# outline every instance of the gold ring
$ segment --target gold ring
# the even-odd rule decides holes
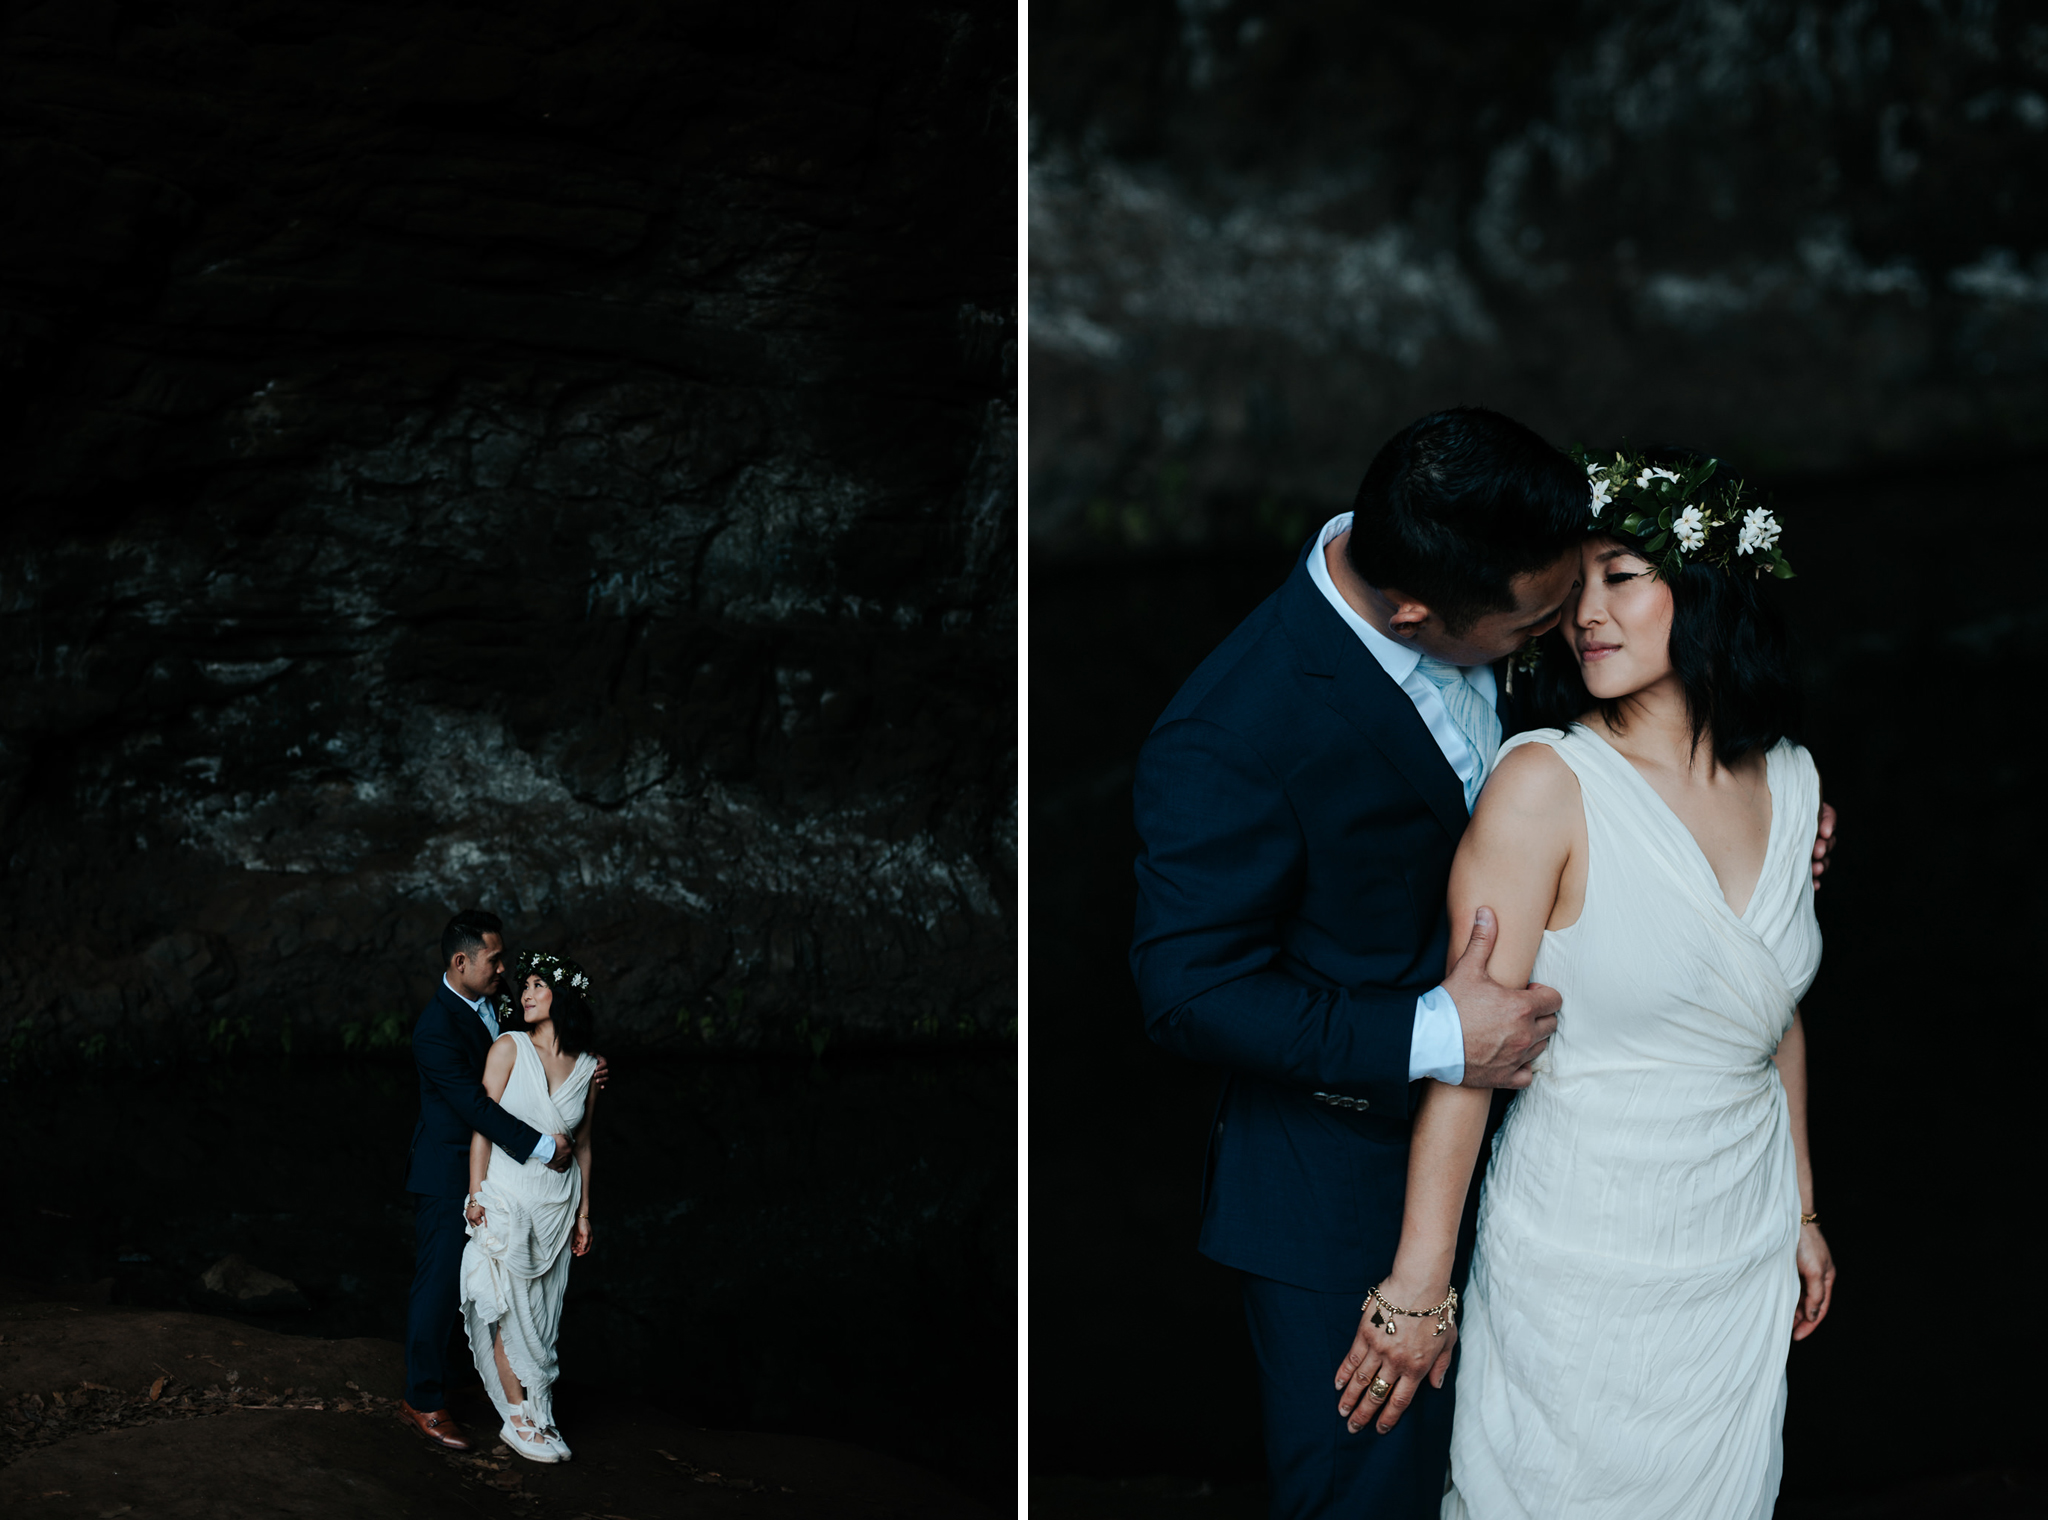
[[[1376,1402],[1383,1401],[1391,1391],[1392,1385],[1382,1378],[1376,1376],[1367,1389],[1368,1396]]]

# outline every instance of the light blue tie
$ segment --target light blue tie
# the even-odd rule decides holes
[[[1502,728],[1496,712],[1465,678],[1461,668],[1425,654],[1419,659],[1418,670],[1439,692],[1454,726],[1470,745],[1479,762],[1476,772],[1463,783],[1468,812],[1476,805],[1477,796],[1492,767],[1502,739]]]

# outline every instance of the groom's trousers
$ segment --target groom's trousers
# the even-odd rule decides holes
[[[1354,1435],[1337,1411],[1336,1369],[1348,1353],[1360,1321],[1364,1289],[1343,1293],[1319,1292],[1247,1274],[1242,1279],[1247,1320],[1260,1371],[1272,1520],[1436,1520],[1448,1471],[1454,1383],[1450,1376],[1441,1391],[1425,1384],[1392,1432],[1382,1437],[1370,1421]]]
[[[466,1239],[464,1212],[466,1193],[449,1196],[415,1194],[416,1266],[410,1297],[406,1341],[406,1403],[427,1414],[446,1407],[448,1348],[459,1316],[460,1266]]]

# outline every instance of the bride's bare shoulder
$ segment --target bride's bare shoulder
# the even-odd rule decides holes
[[[1503,757],[1485,784],[1475,816],[1475,823],[1490,809],[1497,815],[1521,817],[1570,817],[1582,809],[1578,778],[1572,768],[1551,745],[1539,742],[1520,744]]]

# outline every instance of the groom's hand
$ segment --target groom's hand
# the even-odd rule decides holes
[[[1443,983],[1456,1006],[1465,1044],[1465,1066],[1461,1085],[1476,1088],[1524,1088],[1533,1078],[1528,1064],[1541,1054],[1557,1027],[1562,995],[1549,987],[1533,983],[1522,989],[1503,987],[1492,979],[1487,968],[1497,938],[1497,921],[1491,908],[1481,907],[1476,910],[1470,943]]]
[[[557,1133],[552,1136],[555,1148],[553,1158],[546,1164],[550,1170],[559,1173],[565,1171],[573,1159],[572,1142],[567,1135]]]
[[[1821,805],[1812,859],[1812,877],[1816,891],[1822,884],[1821,879],[1828,866],[1830,857],[1835,844],[1835,836],[1838,816],[1836,810],[1824,801]]]

